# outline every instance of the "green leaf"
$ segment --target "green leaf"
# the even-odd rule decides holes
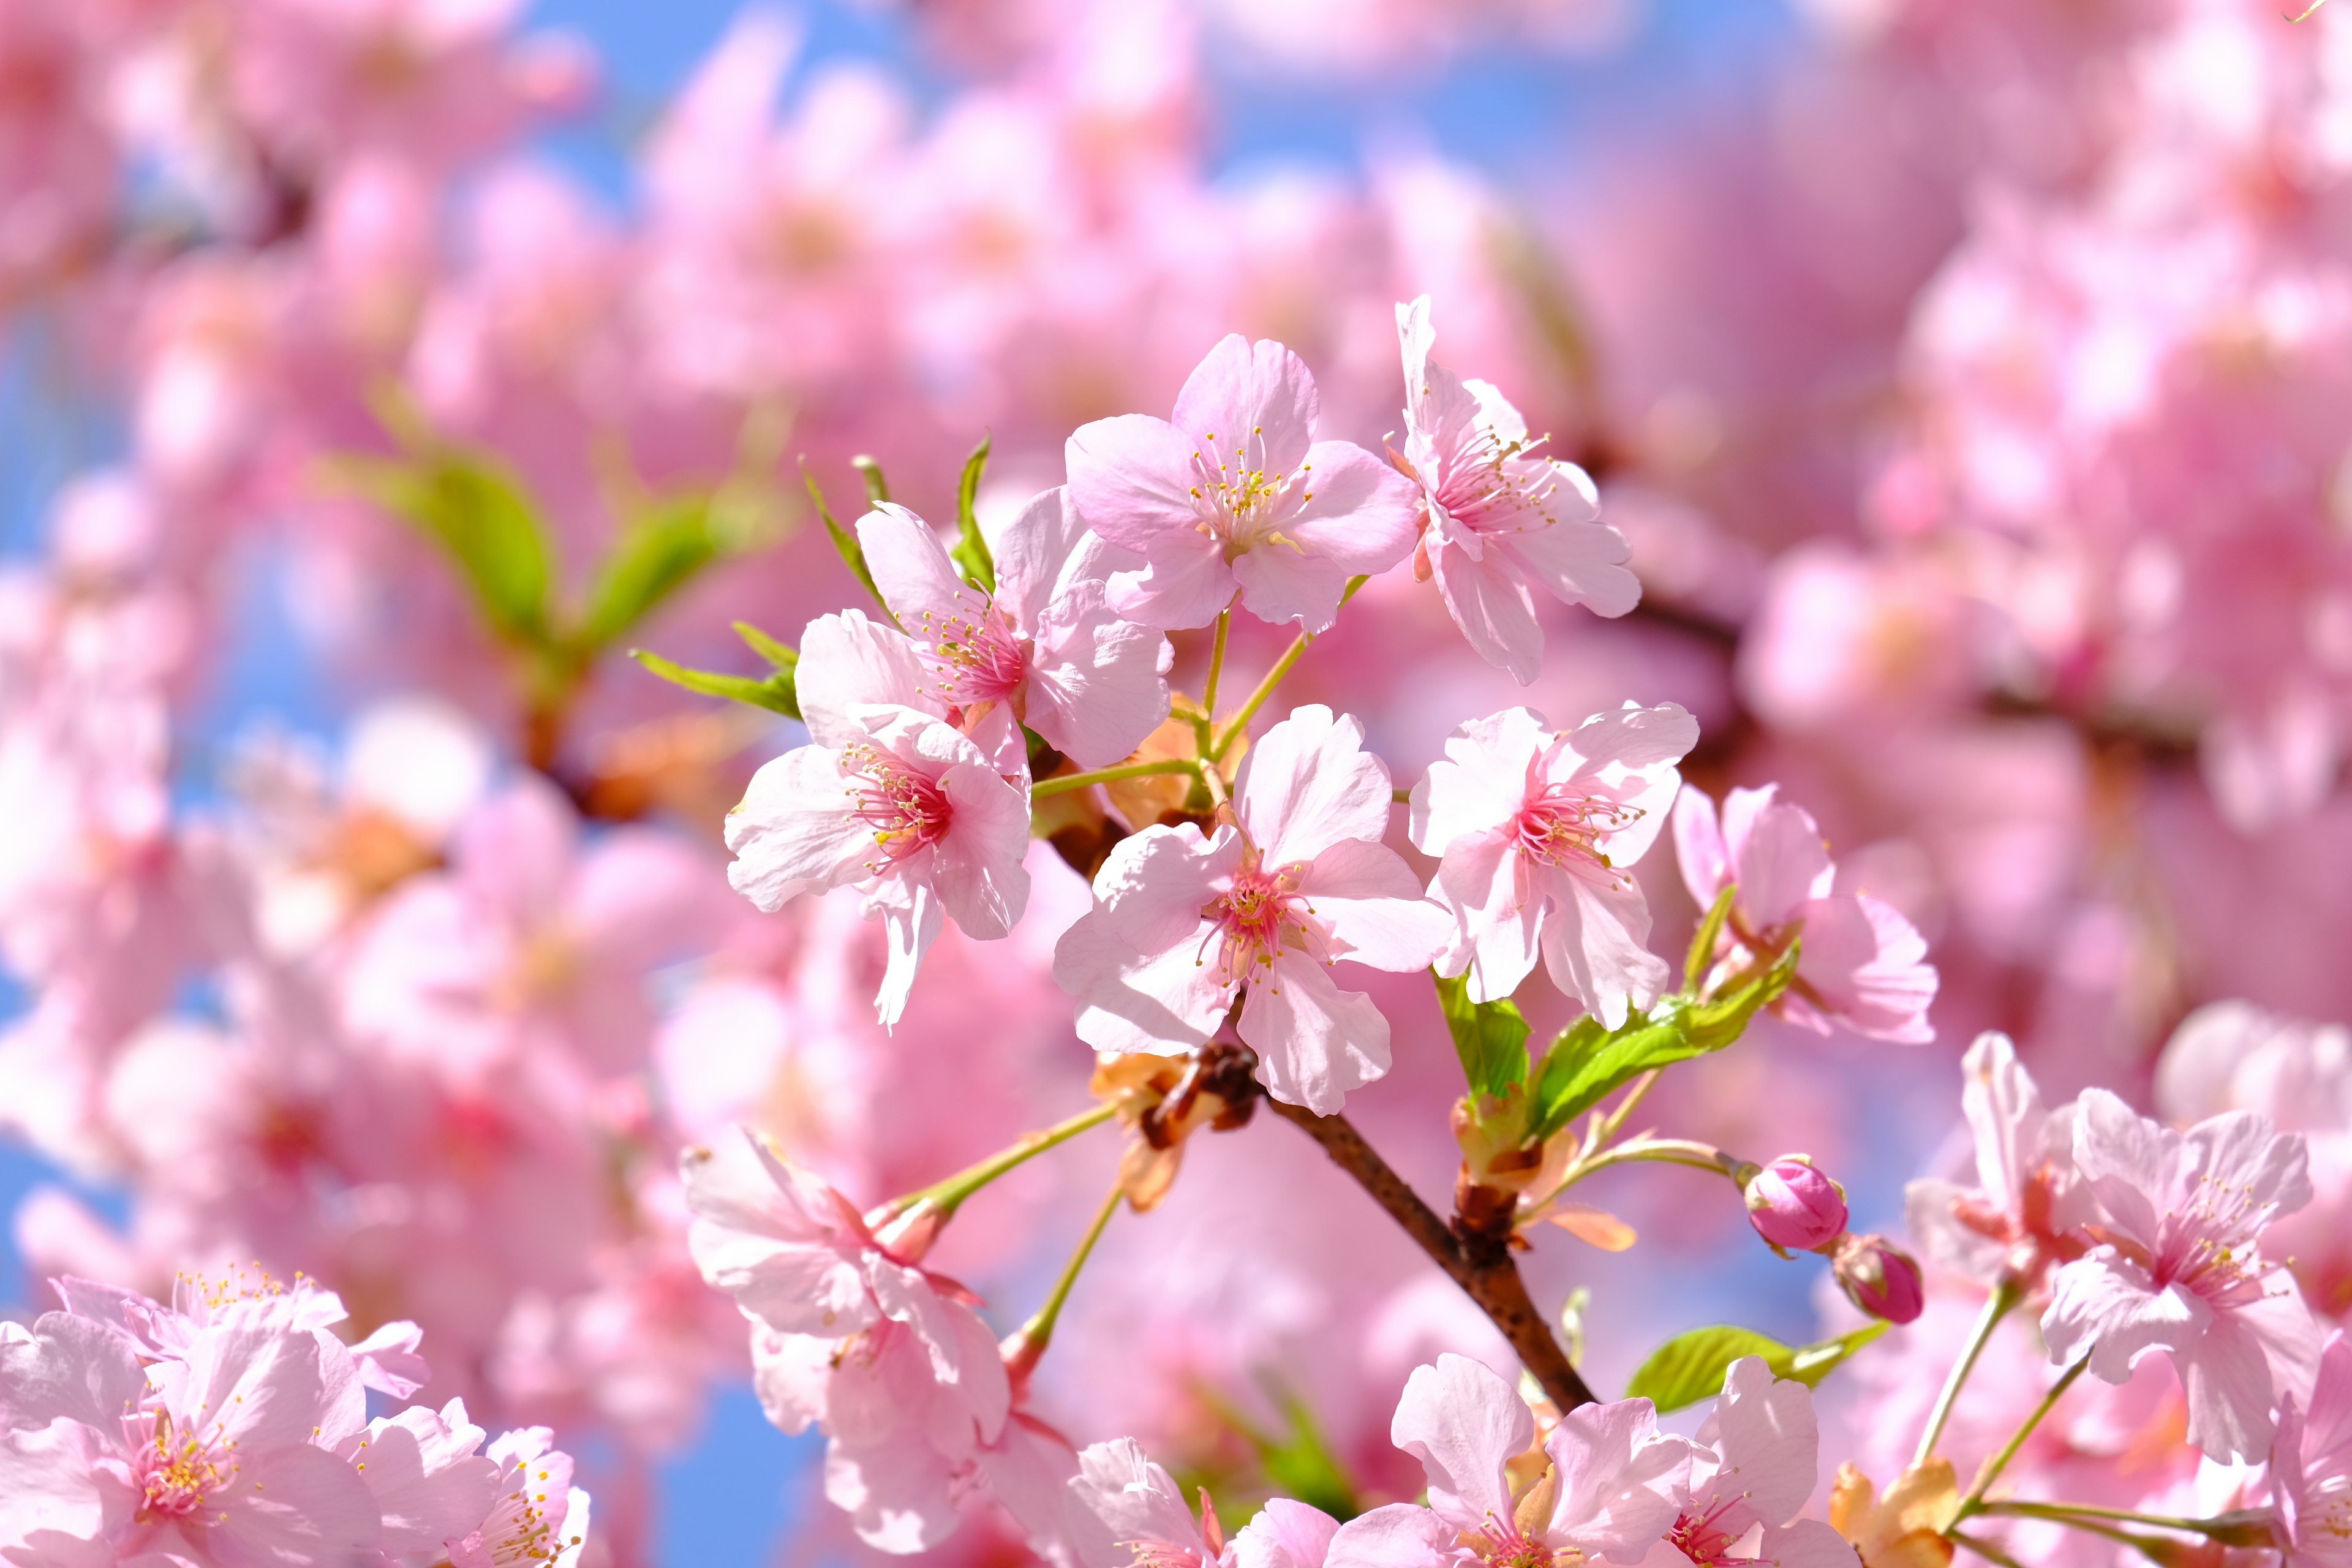
[[[804,483],[817,512],[842,559],[858,581],[883,608],[885,616],[893,626],[897,624],[877,587],[855,534],[845,529],[835,520],[813,475],[808,470],[803,458],[803,469]]]
[[[632,518],[593,576],[574,637],[581,647],[593,653],[625,633],[719,555],[723,543],[712,527],[711,498],[698,495],[676,497],[648,508]]]
[[[777,670],[789,672],[796,668],[799,657],[796,650],[746,622],[731,622],[732,628],[751,649],[764,658]]]
[[[801,718],[793,671],[783,668],[765,678],[744,677],[683,667],[644,649],[631,649],[629,655],[650,672],[684,688],[704,695],[740,701],[795,719]]]
[[[1530,1029],[1516,1005],[1507,999],[1481,1004],[1468,1000],[1466,976],[1454,979],[1436,978],[1435,984],[1440,1005],[1473,1094],[1501,1100],[1527,1078],[1528,1062],[1525,1043]]]
[[[1293,1394],[1283,1399],[1282,1408],[1290,1430],[1281,1440],[1270,1443],[1259,1436],[1259,1456],[1265,1471],[1279,1495],[1304,1501],[1343,1521],[1356,1514],[1360,1506],[1349,1477],[1329,1447],[1307,1404]]]
[[[1668,1010],[1654,1019],[1638,1011],[1630,1014],[1623,1027],[1612,1033],[1590,1014],[1557,1037],[1537,1070],[1532,1095],[1530,1139],[1545,1139],[1640,1073],[1706,1053],[1717,1047],[1692,1039],[1680,1015]]]
[[[1761,1356],[1775,1377],[1798,1381],[1811,1388],[1856,1351],[1885,1331],[1889,1324],[1876,1321],[1848,1333],[1794,1348],[1748,1329],[1720,1324],[1692,1330],[1670,1339],[1646,1358],[1627,1384],[1626,1397],[1648,1397],[1662,1414],[1718,1395],[1731,1363],[1748,1355]]]
[[[1737,884],[1727,884],[1719,892],[1697,928],[1686,955],[1685,990],[1695,995],[1699,993],[1701,982],[1712,964],[1717,944],[1737,895]]]
[[[1692,1007],[1686,1015],[1686,1027],[1692,1038],[1704,1050],[1719,1049],[1738,1038],[1755,1014],[1780,995],[1793,981],[1800,957],[1801,941],[1793,941],[1770,967],[1743,984],[1703,1004]]]
[[[519,479],[486,456],[437,450],[409,459],[344,458],[331,471],[363,497],[412,524],[437,543],[457,569],[488,626],[506,642],[535,647],[546,643],[552,550],[536,507]]]
[[[991,437],[984,436],[966,461],[958,483],[957,499],[958,540],[949,553],[967,579],[992,595],[995,591],[995,579],[992,553],[977,525],[975,509],[976,494],[991,447]]]
[[[859,473],[866,489],[869,506],[877,506],[889,501],[890,498],[888,488],[878,461],[870,456],[858,454],[850,459],[853,468]]]

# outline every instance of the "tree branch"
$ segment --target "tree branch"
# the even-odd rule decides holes
[[[1268,1096],[1267,1108],[1312,1136],[1337,1165],[1351,1176],[1489,1317],[1561,1412],[1597,1401],[1531,1301],[1506,1242],[1475,1238],[1468,1244],[1401,1178],[1343,1116],[1323,1117]]]

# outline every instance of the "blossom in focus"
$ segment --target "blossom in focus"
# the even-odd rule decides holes
[[[1215,1568],[1227,1560],[1228,1549],[1218,1520],[1205,1495],[1197,1522],[1175,1481],[1129,1436],[1092,1445],[1078,1455],[1078,1473],[1066,1484],[1092,1526],[1082,1546],[1087,1563],[1105,1566],[1122,1561],[1115,1549],[1128,1549],[1135,1563],[1160,1568]]]
[[[2290,1391],[2282,1394],[2269,1467],[2282,1532],[2284,1562],[2299,1568],[2343,1568],[2352,1562],[2352,1346],[2340,1328],[2329,1335],[2319,1356],[2317,1376],[2305,1399]]]
[[[1442,860],[1429,893],[1455,917],[1456,935],[1436,965],[1448,977],[1468,973],[1470,997],[1481,1003],[1510,995],[1541,956],[1552,982],[1615,1029],[1633,1007],[1647,1008],[1664,992],[1670,973],[1664,961],[1647,950],[1650,911],[1628,869],[1655,842],[1680,784],[1675,765],[1697,741],[1697,724],[1678,704],[1643,709],[1629,702],[1622,710],[1591,716],[1572,731],[1553,732],[1532,709],[1517,708],[1461,725],[1411,795],[1410,837],[1417,848]]]
[[[1646,1398],[1587,1405],[1562,1415],[1539,1450],[1549,1468],[1527,1479],[1512,1462],[1536,1448],[1535,1418],[1517,1392],[1493,1371],[1465,1357],[1450,1353],[1412,1372],[1391,1425],[1392,1442],[1422,1463],[1428,1479],[1428,1506],[1399,1503],[1375,1509],[1342,1525],[1329,1545],[1329,1568],[1435,1568],[1438,1564],[1550,1562],[1557,1555],[1634,1562],[1675,1524],[1680,1480],[1699,1452],[1688,1440],[1657,1432],[1654,1409]]]
[[[2042,1327],[2053,1363],[2065,1364],[2087,1355],[2091,1372],[2110,1384],[2122,1384],[2140,1357],[2160,1349],[2171,1354],[2189,1400],[2189,1439],[2214,1458],[2255,1458],[2273,1436],[2272,1405],[2282,1392],[2309,1385],[2318,1354],[2318,1331],[2284,1265],[2263,1258],[2258,1244],[2273,1216],[2300,1209],[2312,1196],[2303,1139],[2274,1132],[2266,1118],[2231,1111],[2178,1133],[2137,1114],[2110,1092],[2094,1088],[2082,1094],[2074,1123],[2074,1162],[2103,1213],[2091,1233],[2101,1244],[2058,1270]]]
[[[498,1466],[496,1502],[481,1526],[447,1544],[450,1568],[576,1568],[585,1544],[590,1512],[590,1494],[571,1483],[575,1465],[570,1456],[552,1447],[551,1431],[541,1426],[509,1432],[490,1445],[487,1457]]]
[[[2038,1088],[2007,1036],[1990,1030],[1979,1036],[1963,1058],[1962,1110],[1973,1135],[1977,1185],[1969,1188],[1939,1176],[1916,1179],[1906,1187],[1906,1217],[1911,1234],[1933,1261],[1986,1287],[2008,1277],[2038,1294],[2053,1267],[2080,1257],[2092,1243],[2083,1227],[2096,1210],[2074,1165],[2074,1105],[2045,1110]]]
[[[1801,942],[1795,976],[1774,1005],[1782,1016],[1823,1034],[1837,1023],[1865,1036],[1916,1045],[1935,1037],[1926,1014],[1937,987],[1937,971],[1925,962],[1927,944],[1902,913],[1877,898],[1833,892],[1836,870],[1814,819],[1800,806],[1773,799],[1777,785],[1733,790],[1727,795],[1719,822],[1713,801],[1694,786],[1685,786],[1673,814],[1677,858],[1686,887],[1702,908],[1710,907],[1727,885],[1738,888],[1715,955],[1736,972],[1769,964],[1793,942]]]
[[[1147,566],[1112,577],[1108,602],[1115,612],[1153,626],[1181,628],[1210,624],[1238,595],[1250,613],[1276,625],[1297,620],[1309,634],[1330,626],[1349,576],[1386,571],[1412,551],[1420,500],[1412,483],[1359,446],[1314,439],[1319,404],[1313,376],[1299,357],[1279,343],[1234,335],[1221,341],[1186,379],[1169,421],[1130,414],[1087,424],[1070,435],[1066,447],[1069,495],[1086,525],[1112,543],[1144,554]]]
[[[1747,1182],[1743,1194],[1752,1227],[1771,1246],[1786,1251],[1807,1251],[1824,1246],[1844,1231],[1849,1214],[1843,1187],[1802,1156],[1784,1156],[1767,1164]]]
[[[1569,605],[1585,604],[1600,616],[1623,616],[1640,600],[1640,583],[1623,564],[1632,552],[1623,534],[1600,521],[1598,493],[1582,468],[1539,455],[1517,410],[1490,383],[1461,380],[1429,358],[1434,334],[1427,295],[1396,308],[1407,397],[1402,461],[1421,488],[1426,521],[1415,563],[1433,576],[1446,607],[1475,651],[1489,663],[1507,669],[1522,686],[1532,683],[1541,668],[1543,636],[1529,585],[1534,584]]]
[[[850,610],[811,622],[803,644],[796,687],[812,742],[763,764],[726,824],[732,884],[765,911],[796,896],[847,884],[865,893],[867,915],[881,913],[890,937],[890,960],[877,999],[885,1024],[898,1018],[920,960],[948,917],[970,936],[1003,936],[1026,906],[1030,879],[1021,864],[1030,839],[1025,783],[1011,783],[971,740],[944,721],[944,705],[926,694],[924,666],[909,639]]]
[[[680,1162],[694,1218],[688,1243],[707,1281],[731,1295],[751,1323],[755,1384],[768,1417],[788,1434],[817,1423],[828,1436],[824,1484],[828,1500],[849,1514],[860,1538],[883,1552],[926,1551],[952,1534],[959,1519],[955,1500],[980,1472],[982,1448],[1003,1435],[1013,1398],[994,1336],[975,1312],[971,1294],[881,1244],[842,1195],[778,1160],[750,1131],[738,1129],[709,1148],[688,1149]]]
[[[1118,843],[1095,878],[1095,907],[1066,931],[1055,952],[1055,977],[1078,1002],[1078,1037],[1100,1050],[1175,1055],[1208,1041],[1239,998],[1239,1035],[1258,1055],[1258,1078],[1276,1097],[1326,1115],[1338,1111],[1347,1093],[1384,1075],[1390,1065],[1390,1024],[1368,996],[1338,988],[1329,967],[1342,959],[1399,973],[1426,966],[1444,943],[1444,912],[1426,901],[1402,858],[1381,844],[1393,798],[1385,763],[1363,750],[1361,722],[1317,704],[1297,709],[1253,746],[1234,784],[1234,819],[1205,836],[1192,824],[1151,826]]]
[[[1680,1568],[1684,1559],[1703,1568],[1754,1563],[1778,1568],[1856,1568],[1855,1551],[1826,1522],[1800,1517],[1817,1486],[1819,1432],[1810,1389],[1801,1382],[1775,1379],[1762,1358],[1748,1356],[1735,1361],[1727,1370],[1722,1394],[1697,1434],[1698,1449],[1680,1480],[1679,1510],[1664,1536],[1644,1560],[1645,1568]]]
[[[1160,633],[1117,616],[1106,605],[1108,575],[1124,554],[1087,531],[1061,487],[1037,495],[1001,528],[982,527],[997,578],[992,595],[961,578],[931,527],[903,507],[883,502],[856,524],[861,545],[884,600],[922,655],[929,694],[948,706],[957,723],[1009,773],[1025,765],[1022,725],[1085,768],[1104,767],[1129,755],[1169,712],[1165,669],[1172,650]]]

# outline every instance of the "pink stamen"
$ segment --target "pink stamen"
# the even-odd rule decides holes
[[[927,646],[927,655],[937,681],[933,689],[943,701],[956,707],[970,707],[984,702],[1008,700],[1019,688],[1027,666],[1021,644],[992,600],[974,615],[951,614],[942,619],[930,611],[922,612],[919,626],[908,628]]]
[[[847,792],[857,804],[847,816],[868,826],[879,849],[879,858],[866,862],[866,869],[877,874],[941,839],[950,827],[951,805],[934,781],[870,744],[860,742],[844,750],[841,769],[854,784]]]

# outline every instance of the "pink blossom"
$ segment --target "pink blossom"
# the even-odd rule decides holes
[[[1977,1184],[1969,1188],[1938,1176],[1914,1180],[1906,1188],[1906,1217],[1912,1235],[1932,1260],[1987,1287],[2006,1277],[2038,1293],[2053,1267],[2080,1257],[2092,1242],[2082,1227],[2096,1213],[2095,1205],[2074,1166],[2074,1105],[2045,1111],[2038,1089],[2006,1035],[1990,1031],[1979,1036],[1963,1058],[1963,1112],[1973,1134]]]
[[[1233,1539],[1229,1551],[1234,1568],[1323,1568],[1340,1522],[1310,1505],[1286,1499],[1271,1499]]]
[[[1164,1468],[1149,1459],[1134,1438],[1123,1437],[1093,1445],[1078,1454],[1078,1470],[1067,1485],[1091,1526],[1080,1545],[1088,1568],[1107,1568],[1123,1561],[1116,1549],[1126,1549],[1135,1568],[1218,1568],[1227,1561],[1229,1549],[1205,1494],[1197,1521],[1181,1489]]]
[[[1786,1017],[1825,1034],[1835,1023],[1874,1037],[1916,1045],[1935,1037],[1926,1014],[1937,987],[1937,971],[1925,962],[1926,942],[1899,910],[1874,897],[1833,892],[1836,872],[1816,823],[1801,806],[1773,799],[1777,785],[1733,790],[1727,795],[1720,825],[1712,801],[1697,788],[1685,785],[1674,811],[1675,845],[1684,879],[1696,902],[1709,908],[1727,885],[1738,888],[1718,946],[1719,961],[1733,973],[1769,963],[1801,937],[1796,976],[1775,1007]]]
[[[1549,731],[1541,715],[1519,707],[1459,726],[1411,796],[1411,837],[1417,848],[1442,860],[1429,893],[1453,913],[1458,925],[1453,944],[1437,961],[1441,974],[1468,974],[1474,1001],[1509,996],[1541,957],[1553,984],[1616,1028],[1633,1007],[1647,1008],[1664,992],[1669,973],[1665,962],[1646,950],[1649,910],[1629,869],[1655,841],[1680,783],[1675,764],[1698,738],[1696,721],[1677,704],[1643,709],[1629,702],[1622,711],[1594,715],[1570,733]]]
[[[1916,1262],[1880,1236],[1846,1234],[1837,1238],[1829,1248],[1834,1281],[1856,1309],[1874,1318],[1898,1324],[1915,1321],[1925,1310],[1925,1282]]]
[[[1698,1448],[1680,1479],[1679,1510],[1661,1542],[1644,1558],[1644,1568],[1680,1568],[1683,1559],[1700,1567],[1753,1563],[1777,1568],[1857,1568],[1855,1552],[1828,1523],[1799,1517],[1817,1488],[1819,1432],[1810,1389],[1800,1382],[1776,1380],[1761,1358],[1750,1356],[1735,1361],[1727,1373],[1723,1392],[1697,1435]]]
[[[1413,1372],[1397,1407],[1391,1432],[1396,1446],[1421,1461],[1428,1478],[1428,1505],[1395,1504],[1371,1510],[1342,1525],[1328,1547],[1328,1568],[1431,1568],[1550,1561],[1556,1553],[1633,1563],[1676,1521],[1679,1479],[1698,1452],[1687,1440],[1657,1432],[1653,1406],[1646,1398],[1589,1405],[1564,1414],[1542,1446],[1549,1465],[1546,1480],[1515,1485],[1507,1466],[1536,1447],[1533,1415],[1510,1384],[1478,1363],[1450,1353]]]
[[[2093,1088],[2079,1101],[2074,1129],[2074,1162],[2105,1214],[2090,1232],[2101,1244],[2057,1271],[2042,1327],[2053,1363],[2064,1364],[2087,1355],[2092,1372],[2111,1384],[2125,1382],[2137,1359],[2158,1349],[2171,1354],[2189,1397],[2189,1439],[2215,1458],[2255,1458],[2267,1448],[2273,1429],[2270,1411],[2280,1391],[2308,1385],[2319,1340],[2307,1308],[2284,1266],[2261,1257],[2259,1240],[2273,1217],[2301,1208],[2312,1196],[2303,1139],[2275,1133],[2267,1120],[2247,1111],[2210,1118],[2181,1134],[2137,1115],[2112,1093]]]
[[[1234,335],[1221,341],[1185,381],[1170,421],[1129,414],[1085,425],[1069,437],[1066,449],[1070,497],[1087,525],[1113,543],[1145,554],[1147,568],[1111,579],[1110,607],[1148,625],[1172,628],[1205,626],[1230,605],[1237,590],[1250,613],[1276,624],[1297,620],[1309,634],[1329,627],[1348,576],[1386,571],[1412,550],[1418,500],[1410,482],[1351,443],[1314,440],[1319,405],[1313,376],[1300,358],[1279,343]]]
[[[948,706],[959,725],[1009,773],[1026,764],[1019,729],[1024,725],[1084,768],[1104,767],[1129,755],[1170,710],[1164,673],[1171,651],[1164,636],[1114,616],[1105,603],[1107,579],[1119,552],[1086,532],[1062,488],[1036,496],[1001,527],[982,527],[997,574],[993,595],[961,579],[930,526],[904,508],[884,503],[858,521],[858,536],[883,596],[922,655],[930,696]]]
[[[537,1426],[507,1433],[490,1445],[487,1458],[496,1466],[495,1500],[486,1518],[475,1528],[446,1543],[451,1568],[577,1568],[587,1536],[591,1499],[584,1490],[571,1484],[575,1464],[568,1454],[552,1448],[552,1433]]]
[[[973,1310],[971,1294],[884,1247],[842,1196],[777,1159],[750,1131],[739,1130],[709,1149],[689,1149],[682,1159],[688,1200],[697,1215],[688,1240],[707,1280],[731,1294],[750,1320],[756,1384],[770,1419],[790,1434],[817,1423],[828,1435],[824,1494],[851,1516],[859,1538],[886,1552],[910,1552],[934,1547],[956,1529],[956,1497],[982,1471],[982,1448],[1003,1436],[1013,1397],[995,1337]]]
[[[944,706],[923,692],[924,668],[911,641],[851,610],[812,622],[803,642],[797,692],[813,742],[764,764],[727,822],[730,882],[762,910],[772,911],[799,894],[853,885],[866,896],[867,914],[881,913],[891,938],[890,964],[877,999],[885,1024],[898,1018],[922,956],[949,916],[969,935],[1003,937],[1026,907],[1030,879],[1021,864],[1030,839],[1025,783],[1010,783],[977,746],[944,721]]]
[[[1528,686],[1540,671],[1544,638],[1529,587],[1535,584],[1568,605],[1585,604],[1601,616],[1622,616],[1639,601],[1641,583],[1623,566],[1631,549],[1621,532],[1599,521],[1599,495],[1582,468],[1537,454],[1543,438],[1529,439],[1524,418],[1496,387],[1483,381],[1464,382],[1429,358],[1434,337],[1427,295],[1396,310],[1407,395],[1404,464],[1421,485],[1427,520],[1420,549],[1449,612],[1478,655]]]
[[[1234,820],[1204,837],[1195,826],[1155,826],[1119,842],[1096,877],[1094,909],[1069,930],[1055,951],[1055,979],[1079,1002],[1077,1035],[1098,1050],[1177,1054],[1209,1040],[1238,999],[1240,1037],[1257,1052],[1259,1079],[1276,1097],[1327,1115],[1339,1110],[1348,1092],[1382,1076],[1390,1067],[1388,1020],[1365,994],[1338,989],[1328,968],[1343,959],[1400,973],[1425,966],[1444,941],[1442,912],[1421,899],[1408,867],[1382,844],[1392,797],[1385,763],[1362,750],[1362,725],[1319,705],[1300,708],[1258,740],[1235,782]]]
[[[2317,1376],[2305,1398],[2290,1390],[2281,1393],[2275,1436],[2270,1450],[2269,1468],[2283,1534],[2284,1562],[2305,1568],[2342,1568],[2352,1562],[2352,1344],[2339,1328],[2329,1334],[2318,1358]]]

